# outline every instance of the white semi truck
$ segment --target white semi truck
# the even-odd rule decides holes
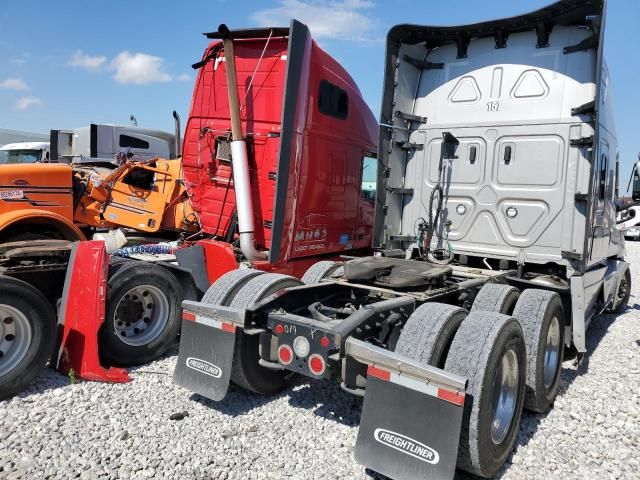
[[[49,142],[20,142],[7,144],[0,147],[0,165],[5,164],[17,164],[40,163],[49,162]]]
[[[526,15],[476,24],[446,27],[410,25],[395,25],[388,34],[379,143],[374,256],[315,264],[295,287],[281,288],[286,277],[246,269],[230,273],[214,283],[201,302],[186,302],[175,382],[212,400],[224,399],[230,380],[247,390],[267,394],[284,388],[291,373],[336,381],[348,392],[365,397],[354,459],[376,473],[399,480],[453,477],[455,467],[484,477],[494,476],[512,452],[523,408],[535,412],[548,412],[556,397],[565,348],[576,351],[578,362],[586,352],[585,333],[595,314],[624,311],[631,291],[629,265],[624,259],[624,240],[615,223],[617,142],[612,113],[611,81],[603,55],[605,4],[604,0],[563,0]]]

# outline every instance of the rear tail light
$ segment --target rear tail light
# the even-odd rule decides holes
[[[321,346],[324,348],[328,348],[330,343],[329,339],[325,336],[323,336],[320,341]]]
[[[309,354],[310,350],[310,346],[309,342],[305,337],[301,336],[297,336],[293,342],[293,350],[298,357],[303,358]]]
[[[280,345],[278,349],[278,358],[280,363],[284,365],[288,365],[292,363],[293,357],[293,352],[290,346],[286,345]]]
[[[284,328],[282,324],[277,324],[275,328],[275,333],[278,335],[282,334],[284,332]]]
[[[326,364],[324,358],[318,354],[314,354],[309,357],[308,365],[311,372],[315,375],[319,376],[323,374],[326,368]]]

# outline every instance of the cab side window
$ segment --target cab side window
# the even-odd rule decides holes
[[[362,164],[361,189],[361,198],[374,202],[376,197],[377,175],[378,162],[376,157],[372,155],[367,155],[363,157]]]
[[[346,91],[339,87],[325,80],[320,81],[318,100],[318,108],[321,113],[343,120],[347,118],[349,107],[349,99]]]

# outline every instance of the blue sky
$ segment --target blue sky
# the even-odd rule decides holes
[[[190,65],[199,59],[207,43],[201,32],[216,30],[219,23],[227,23],[232,29],[260,25],[286,25],[292,16],[310,25],[314,38],[352,73],[373,111],[378,116],[382,88],[384,37],[390,26],[400,23],[445,24],[469,23],[527,12],[548,4],[551,0],[456,0],[446,1],[404,0],[274,0],[270,1],[220,0],[172,2],[155,0],[115,1],[68,0],[61,2],[26,0],[0,0],[0,127],[45,132],[52,128],[72,128],[95,122],[126,124],[131,113],[137,117],[140,126],[173,130],[171,112],[175,108],[185,120],[187,116],[194,77]],[[636,0],[609,0],[606,51],[615,91],[616,113],[622,163],[621,186],[624,191],[628,173],[640,147],[640,132],[637,116],[640,109],[640,41],[636,35],[640,13],[640,2]]]

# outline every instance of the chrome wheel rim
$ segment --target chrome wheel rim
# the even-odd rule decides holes
[[[158,287],[150,285],[139,285],[127,291],[121,298],[116,306],[113,321],[114,330],[121,341],[130,346],[141,346],[149,344],[159,336],[164,329],[168,321],[169,302],[166,296]]]
[[[628,283],[626,278],[622,278],[617,293],[617,305],[619,305],[625,298],[627,293],[628,287]]]
[[[509,349],[503,355],[498,366],[494,380],[494,382],[491,413],[492,411],[491,438],[495,445],[503,442],[510,428],[514,415],[516,406],[519,375],[519,370],[517,354],[513,349]]]
[[[560,348],[560,323],[557,317],[553,317],[548,329],[547,334],[544,357],[544,368],[543,379],[545,388],[549,389],[552,385],[555,379],[558,367]]]
[[[21,363],[27,354],[32,341],[33,335],[30,323],[24,313],[10,305],[0,304],[0,376],[10,373],[13,370]]]

